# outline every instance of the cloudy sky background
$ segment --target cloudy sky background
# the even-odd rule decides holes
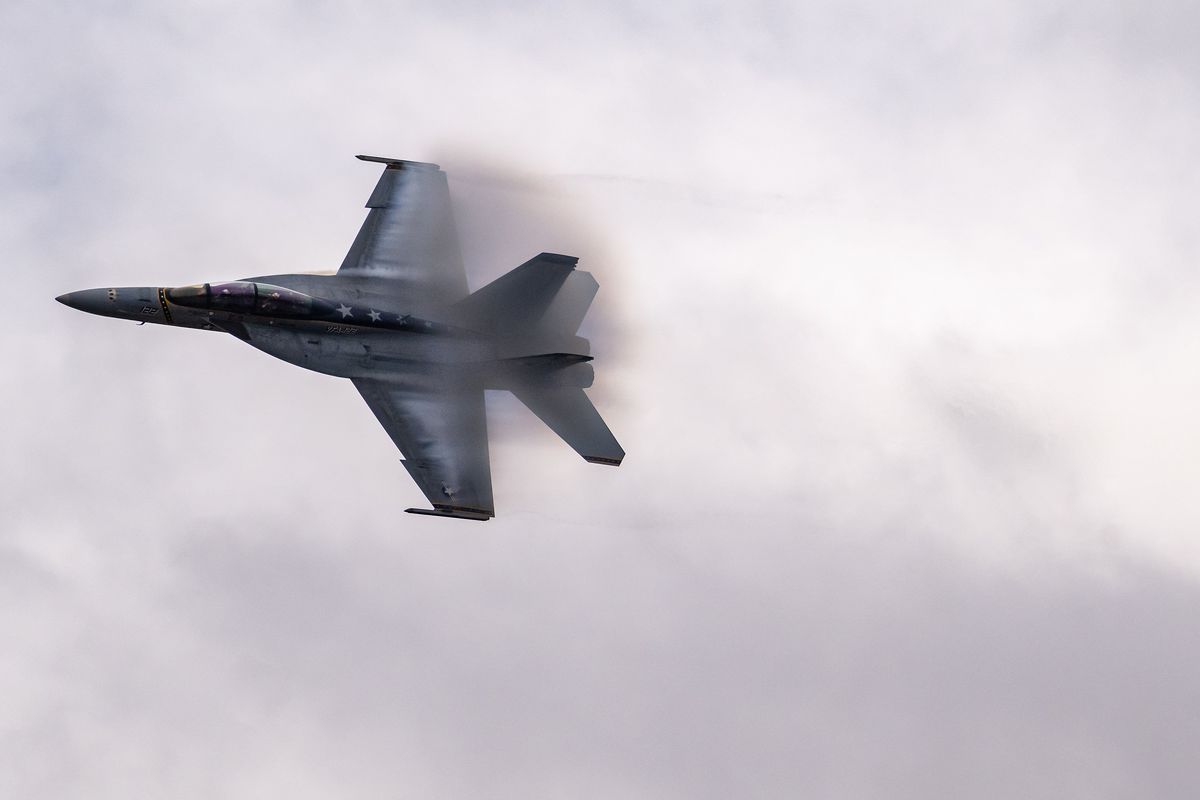
[[[1200,503],[1196,498],[1200,249],[1200,60],[1194,47],[1200,15],[1191,4],[1102,2],[566,4],[17,3],[0,9],[0,232],[7,283],[0,472],[0,795],[25,798],[435,796],[931,798],[1194,797],[1200,782],[1193,755],[1200,736]],[[449,172],[473,287],[543,250],[576,253],[602,286],[586,330],[598,359],[594,399],[630,455],[618,471],[585,464],[510,398],[489,398],[498,518],[482,526],[402,514],[423,500],[351,384],[292,368],[224,336],[90,318],[52,302],[59,292],[102,285],[167,285],[337,267],[361,221],[377,171],[355,152],[437,161]]]

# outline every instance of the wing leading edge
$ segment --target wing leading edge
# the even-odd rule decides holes
[[[433,506],[433,510],[409,508],[407,512],[487,521],[494,513],[483,389],[450,385],[429,384],[417,386],[381,380],[355,378],[353,383],[405,458],[402,463]]]
[[[385,163],[385,169],[366,204],[369,213],[338,271],[338,275],[387,280],[389,292],[404,296],[422,307],[450,305],[468,296],[468,287],[453,218],[446,174],[435,164],[359,155],[360,160]]]

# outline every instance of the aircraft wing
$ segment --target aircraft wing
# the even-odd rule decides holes
[[[483,520],[494,516],[483,389],[421,381],[417,384],[355,378],[353,383],[405,458],[403,464],[435,509],[405,509],[413,513]]]
[[[409,299],[412,310],[419,311],[428,306],[442,306],[457,302],[469,294],[453,217],[446,175],[434,164],[359,155],[360,160],[385,163],[385,169],[366,204],[370,212],[338,271],[339,275],[386,279],[390,290]]]

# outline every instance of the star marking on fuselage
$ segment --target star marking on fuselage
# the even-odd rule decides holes
[[[381,313],[372,309],[369,312],[369,316],[372,322],[376,322],[380,321],[381,317]]]
[[[341,314],[343,319],[347,317],[351,316],[352,308],[348,306],[343,303],[339,305],[336,309]]]

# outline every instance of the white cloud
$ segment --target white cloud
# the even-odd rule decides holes
[[[1190,796],[1197,649],[1190,633],[1200,559],[1189,455],[1196,450],[1195,228],[1197,100],[1187,7],[818,4],[691,7],[294,6],[281,3],[221,6],[7,6],[3,14],[0,233],[10,270],[3,402],[9,421],[0,458],[1,694],[0,793],[29,797],[226,796],[364,794],[640,796]],[[374,172],[348,156],[371,152],[441,161],[458,196],[474,286],[543,249],[578,253],[602,283],[592,321],[599,404],[630,455],[618,471],[584,465],[512,402],[492,402],[498,519],[480,527],[403,516],[419,496],[352,386],[275,362],[227,337],[90,319],[53,304],[53,295],[90,285],[170,284],[336,266],[359,223]]]

